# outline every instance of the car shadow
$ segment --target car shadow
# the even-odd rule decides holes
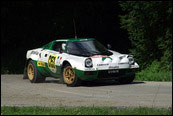
[[[96,81],[84,81],[77,87],[90,87],[105,86],[109,86],[116,85],[114,86],[126,85],[141,84],[145,84],[145,82],[141,81],[133,81],[132,83],[126,84],[121,84],[116,81],[112,80],[98,80]],[[46,79],[44,83],[52,83],[61,84],[59,79],[49,78],[47,79]]]
[[[44,84],[45,83],[52,83],[61,84],[59,79],[50,79],[52,80],[48,79],[50,80],[45,80]]]
[[[104,86],[110,86],[115,85],[113,86],[127,85],[140,84],[145,84],[145,82],[141,81],[135,81],[131,83],[127,84],[121,84],[113,80],[108,80],[104,81],[100,81],[86,82],[82,82],[82,85],[81,83],[80,87],[84,86],[85,87],[91,87]]]

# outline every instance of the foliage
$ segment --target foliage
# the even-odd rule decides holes
[[[48,107],[10,107],[5,106],[1,107],[1,115],[171,115],[172,113],[172,108],[164,109],[142,107],[134,108],[125,108],[107,107],[71,107],[72,108],[64,107],[58,107],[54,108]]]
[[[8,68],[6,67],[1,67],[1,74],[8,74],[9,72]]]
[[[159,67],[163,70],[172,70],[172,1],[128,1],[122,2],[121,0],[120,5],[125,14],[120,16],[121,22],[121,28],[126,29],[128,32],[129,38],[133,47],[130,51],[136,58],[136,61],[140,64],[141,68],[141,69],[145,69],[148,66],[155,60],[157,60],[161,62]]]
[[[162,62],[159,62],[156,60],[152,62],[152,64],[145,69],[140,72],[136,73],[136,77],[135,80],[148,81],[172,81],[172,71],[166,71],[168,72],[160,70],[160,63]]]

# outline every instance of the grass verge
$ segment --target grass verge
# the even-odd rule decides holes
[[[151,108],[146,107],[130,108],[125,108],[107,107],[75,107],[77,108],[71,107],[58,107],[54,108],[48,107],[28,107],[16,107],[2,106],[1,109],[1,115],[171,115],[172,113],[172,108],[165,109]]]
[[[161,82],[168,81],[172,81],[172,70],[163,70],[160,65],[160,62],[156,61],[153,61],[152,64],[145,69],[141,71],[136,73],[136,75],[135,80],[148,81],[163,81]]]
[[[147,70],[143,70],[140,72],[136,73],[136,75],[135,80],[146,81],[157,81],[164,82],[168,82],[172,81],[172,71],[168,72],[154,72]]]

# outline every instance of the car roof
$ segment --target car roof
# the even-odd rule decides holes
[[[95,40],[94,38],[71,38],[67,39],[60,39],[56,40],[57,42],[60,41],[72,42],[75,41],[82,41]]]
[[[78,39],[74,38],[70,38],[68,39],[62,39],[54,40],[45,45],[44,45],[40,48],[49,48],[50,50],[50,48],[53,44],[55,42],[70,42],[79,41],[83,41],[96,40],[93,38],[76,38]]]

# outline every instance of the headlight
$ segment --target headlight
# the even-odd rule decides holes
[[[132,57],[128,57],[129,61],[129,64],[133,65],[134,63],[134,58]]]
[[[85,61],[85,67],[89,68],[93,66],[92,61],[92,59],[91,58],[87,58]]]

